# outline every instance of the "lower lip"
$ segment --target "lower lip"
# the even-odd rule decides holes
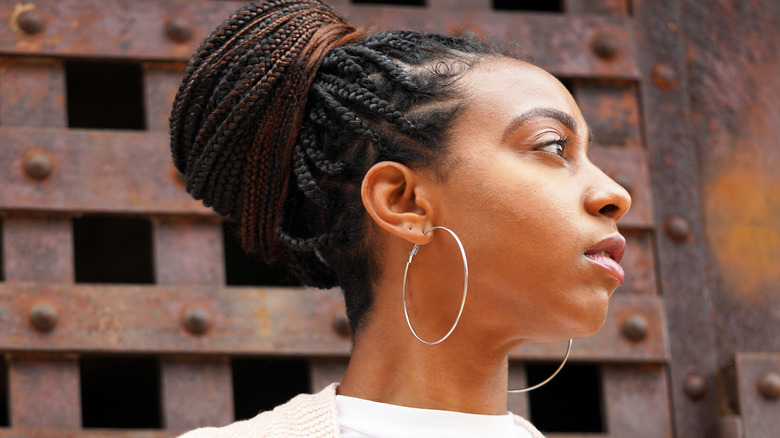
[[[586,254],[585,257],[601,267],[618,280],[619,284],[622,284],[624,279],[624,271],[622,267],[614,260],[609,257],[598,254]]]

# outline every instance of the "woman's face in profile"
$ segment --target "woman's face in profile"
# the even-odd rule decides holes
[[[623,239],[617,233],[616,221],[628,210],[631,201],[628,193],[591,163],[587,156],[590,134],[576,103],[562,84],[542,70],[511,58],[485,59],[470,69],[460,80],[467,98],[452,130],[449,152],[458,162],[439,186],[436,223],[455,229],[463,241],[469,260],[469,297],[466,310],[477,329],[502,332],[509,340],[550,341],[590,335],[600,328],[604,320],[610,295],[622,282],[622,271],[613,260],[622,257]],[[460,266],[459,256],[455,249],[441,262]],[[463,279],[453,274],[452,285]]]

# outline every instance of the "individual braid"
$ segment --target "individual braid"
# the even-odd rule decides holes
[[[343,289],[352,330],[357,332],[372,304],[372,288],[379,273],[376,254],[368,237],[369,221],[361,200],[360,187],[367,170],[378,161],[391,160],[416,168],[427,167],[444,179],[447,168],[447,132],[464,101],[456,80],[472,65],[487,56],[498,56],[492,49],[474,40],[406,31],[383,32],[363,37],[318,0],[256,2],[235,13],[203,43],[190,63],[174,104],[171,120],[172,149],[176,165],[187,178],[187,190],[195,197],[239,223],[243,248],[268,260],[281,259],[304,284],[326,287],[338,285]]]

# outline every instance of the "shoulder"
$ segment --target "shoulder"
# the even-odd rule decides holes
[[[226,426],[216,428],[212,427],[193,430],[178,438],[218,438],[269,437],[315,437],[328,438],[338,436],[339,432],[338,416],[335,399],[336,383],[330,385],[317,394],[301,394],[270,411],[264,412],[251,419],[236,422]]]
[[[522,427],[527,430],[532,438],[544,438],[544,435],[531,423],[523,417],[514,414],[514,420],[515,424]]]

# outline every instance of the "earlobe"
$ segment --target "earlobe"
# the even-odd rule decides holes
[[[362,201],[369,215],[376,224],[387,232],[402,238],[412,243],[423,244],[430,240],[430,236],[426,236],[422,233],[432,226],[431,221],[432,210],[427,194],[427,180],[423,178],[416,172],[400,163],[385,161],[376,164],[368,171],[363,180],[361,190]]]

